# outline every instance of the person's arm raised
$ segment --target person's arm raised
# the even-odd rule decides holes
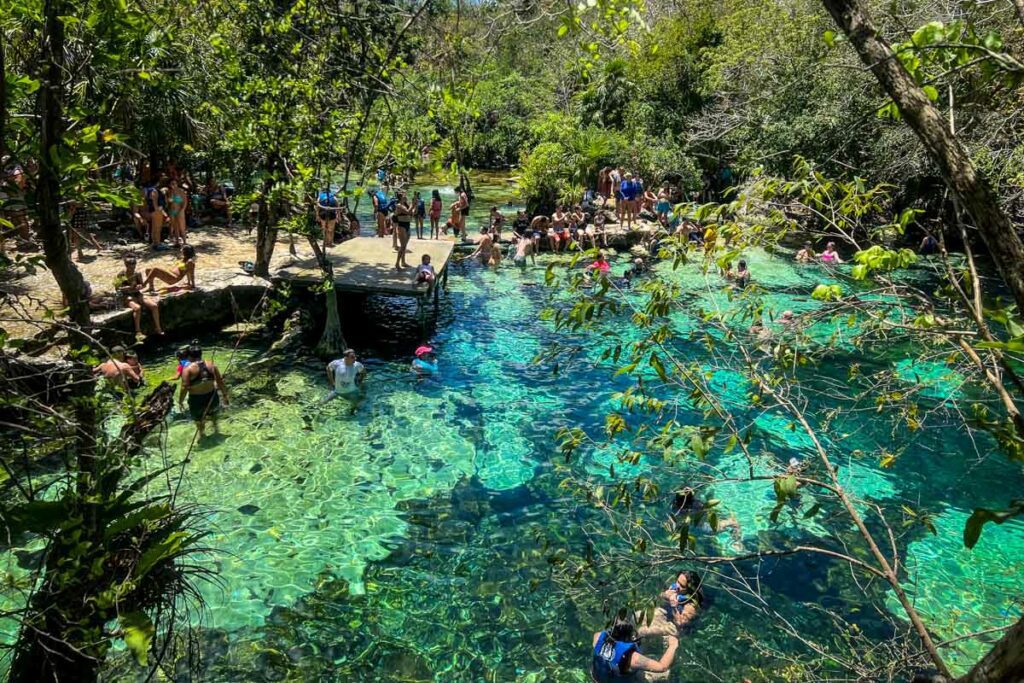
[[[665,636],[669,644],[665,652],[658,661],[644,656],[638,652],[633,654],[630,663],[630,669],[634,671],[647,671],[653,673],[663,673],[668,671],[671,667],[678,645],[678,638],[671,636]]]

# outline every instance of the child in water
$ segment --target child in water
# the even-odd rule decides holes
[[[438,368],[438,362],[432,346],[422,345],[415,350],[415,357],[411,365],[412,370],[421,376],[437,374]]]

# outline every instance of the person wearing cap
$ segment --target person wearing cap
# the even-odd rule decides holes
[[[213,420],[214,432],[218,431],[217,419],[222,395],[224,405],[229,406],[228,394],[221,374],[213,361],[203,359],[202,347],[195,339],[190,345],[187,353],[189,364],[181,370],[181,387],[178,397],[179,409],[183,409],[186,396],[187,396],[189,413],[198,426],[198,432],[201,439],[205,436],[205,423],[207,419]]]
[[[136,269],[136,260],[134,256],[128,255],[123,258],[124,269],[115,277],[114,285],[120,305],[132,311],[134,325],[137,336],[143,336],[141,329],[141,314],[143,306],[152,313],[156,335],[161,335],[165,334],[161,328],[159,306],[158,302],[143,295],[142,291],[145,284],[143,277]]]
[[[327,400],[331,399],[338,395],[350,396],[358,392],[365,378],[366,371],[363,365],[358,361],[354,349],[346,349],[342,358],[333,361],[327,365],[326,372],[328,383],[333,389],[328,395]]]
[[[110,385],[125,389],[134,389],[141,385],[141,366],[137,372],[126,359],[126,349],[122,346],[118,345],[111,348],[109,359],[96,367],[95,372],[103,376]]]
[[[424,375],[435,374],[438,370],[438,362],[433,348],[427,345],[421,345],[414,352],[415,357],[412,363],[412,370],[420,375]]]

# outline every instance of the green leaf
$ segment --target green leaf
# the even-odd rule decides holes
[[[700,460],[704,460],[710,449],[702,437],[699,432],[694,432],[690,441],[690,447]]]
[[[939,96],[938,90],[932,85],[925,85],[922,89],[926,95],[932,102],[936,102],[938,100]]]
[[[815,287],[811,294],[812,298],[823,301],[832,301],[842,298],[842,288],[838,285],[828,285],[822,284]]]
[[[667,383],[669,379],[662,363],[660,359],[656,353],[652,351],[649,362],[651,366],[656,372],[661,380]]]
[[[986,509],[975,509],[965,524],[964,533],[964,545],[969,549],[973,548],[979,539],[984,525],[990,522],[1000,525],[1012,518],[1024,514],[1024,500],[1013,501],[1014,508],[998,511]]]
[[[155,632],[155,628],[150,618],[144,612],[133,612],[120,616],[120,622],[123,633],[123,637],[125,644],[132,653],[140,666],[146,666],[148,662],[148,653],[152,643]]]
[[[834,31],[830,30],[826,30],[823,35],[823,39],[826,45],[832,49],[835,45],[836,35]]]
[[[792,475],[787,475],[775,479],[773,484],[777,501],[782,503],[796,496],[798,485],[796,477]]]

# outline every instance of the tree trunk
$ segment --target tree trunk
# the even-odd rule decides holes
[[[44,250],[45,262],[68,304],[68,318],[83,331],[90,326],[90,310],[85,295],[85,280],[71,259],[67,239],[61,224],[60,204],[61,200],[61,169],[54,166],[51,150],[61,147],[64,128],[62,108],[63,91],[64,49],[63,25],[58,16],[64,12],[63,0],[47,0],[45,5],[44,52],[45,80],[40,90],[39,104],[41,109],[40,134],[39,173],[36,200],[37,231]]]
[[[64,131],[62,106],[64,69],[64,27],[60,17],[70,13],[63,0],[45,0],[42,51],[44,81],[39,93],[40,128],[39,173],[36,196],[37,233],[44,249],[44,259],[68,305],[71,347],[92,346],[88,331],[91,322],[84,279],[71,260],[67,240],[61,225],[61,169],[55,166]],[[9,674],[10,681],[71,680],[95,680],[98,664],[94,634],[102,630],[104,623],[87,626],[89,619],[83,612],[95,612],[80,596],[64,595],[59,583],[64,572],[46,572],[39,590],[32,596],[18,636]],[[72,357],[71,400],[75,420],[71,426],[75,445],[76,491],[83,501],[96,485],[96,435],[95,381],[89,368],[76,357]],[[56,568],[60,559],[70,556],[70,549],[84,541],[96,543],[96,522],[91,514],[83,514],[82,537],[71,538],[58,535],[50,545],[47,564]]]
[[[315,353],[323,358],[339,356],[347,346],[341,329],[340,316],[338,306],[337,293],[334,287],[333,266],[320,247],[315,237],[309,234],[308,239],[323,274],[325,285],[325,298],[326,314],[324,328],[321,338],[315,349]]]
[[[939,169],[947,185],[973,220],[1000,273],[1016,300],[1019,311],[1024,312],[1024,246],[1006,215],[1000,208],[997,197],[986,180],[974,166],[966,150],[954,136],[942,115],[896,57],[887,42],[881,38],[861,0],[823,0],[824,5],[883,87],[897,105],[903,117],[914,131]]]
[[[276,219],[272,214],[274,210],[274,203],[268,199],[274,184],[272,175],[264,181],[259,201],[259,214],[257,224],[256,244],[255,275],[265,278],[270,278],[270,263],[272,258],[277,236]]]
[[[1016,683],[1024,680],[1024,617],[1011,627],[980,662],[974,666],[969,673],[958,679],[956,683]]]
[[[6,136],[7,104],[6,75],[4,47],[4,34],[0,31],[0,164],[3,164],[3,160],[6,154]],[[0,171],[4,170],[0,167]]]
[[[44,249],[44,259],[68,305],[68,316],[70,320],[70,347],[77,348],[93,346],[89,331],[91,322],[85,280],[71,259],[67,239],[61,224],[61,169],[55,166],[55,160],[67,156],[56,153],[62,144],[64,129],[63,113],[64,41],[63,24],[59,17],[68,12],[63,0],[47,0],[44,7],[43,52],[45,78],[39,97],[40,115],[40,132],[39,173],[36,196],[37,233]],[[94,469],[95,451],[95,423],[96,417],[94,395],[95,381],[90,369],[75,358],[71,358],[74,376],[73,387],[75,419],[76,461],[80,492],[87,490]]]

